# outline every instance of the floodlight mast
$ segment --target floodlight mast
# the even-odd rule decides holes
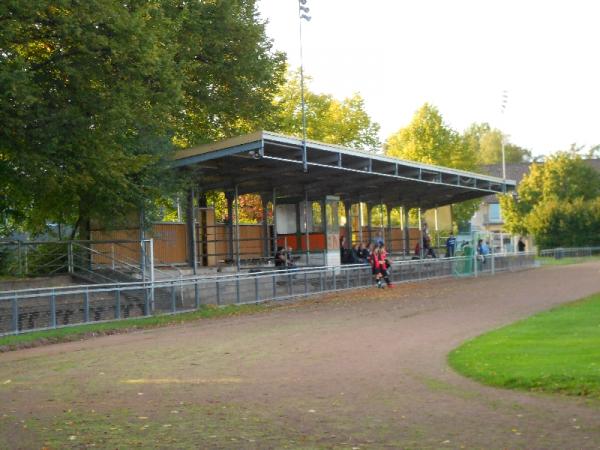
[[[503,132],[501,132],[501,145],[502,167],[502,177],[504,182],[506,179],[506,173],[505,150],[505,137]],[[502,92],[501,109],[501,113],[504,118],[504,113],[507,105],[508,99],[508,94],[507,90],[503,90]]]
[[[300,61],[301,95],[302,132],[303,133],[302,146],[302,155],[303,171],[308,172],[307,151],[307,146],[306,139],[307,141],[306,120],[306,108],[304,90],[303,60],[302,35],[302,21],[305,20],[308,22],[312,19],[308,14],[310,10],[306,5],[307,0],[298,0],[299,16],[299,28],[300,50]]]

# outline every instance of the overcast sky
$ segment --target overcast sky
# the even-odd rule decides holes
[[[512,142],[532,150],[535,155],[568,148],[571,143],[588,146],[600,143],[600,1],[566,0],[561,1],[507,0],[307,0],[312,20],[303,24],[304,71],[313,77],[312,89],[341,98],[360,91],[370,116],[380,124],[382,140],[410,121],[413,114],[426,101],[438,107],[446,122],[460,132],[473,122],[487,122],[509,134]],[[277,49],[285,51],[292,67],[299,66],[298,0],[259,0],[259,11],[269,22],[267,30]],[[508,103],[504,117],[500,113],[502,90],[508,90]]]

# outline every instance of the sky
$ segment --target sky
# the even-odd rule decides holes
[[[365,100],[367,112],[381,127],[382,142],[392,133],[409,123],[415,111],[427,101],[436,106],[449,126],[460,132],[474,122],[487,122],[508,134],[510,142],[532,150],[536,156],[567,148],[572,144],[587,146],[600,144],[600,32],[598,28],[600,2],[595,0],[536,1],[532,0],[306,0],[312,21],[303,23],[303,56],[305,73],[312,77],[311,90],[318,92],[329,93],[340,99],[358,91]],[[258,0],[260,16],[268,21],[267,33],[273,39],[275,48],[286,52],[291,68],[300,66],[300,51],[297,0]],[[502,93],[506,89],[508,97],[505,113],[501,113]]]

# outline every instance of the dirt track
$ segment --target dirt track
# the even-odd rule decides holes
[[[446,364],[446,353],[466,339],[544,309],[600,291],[600,262],[577,265],[545,268],[476,279],[448,280],[401,286],[391,291],[362,290],[321,301],[312,300],[263,314],[210,321],[164,329],[20,351],[0,355],[0,402],[7,416],[0,424],[0,435],[11,448],[30,448],[45,443],[44,427],[54,426],[57,415],[63,421],[66,409],[102,415],[107,425],[147,416],[158,427],[172,426],[172,435],[156,433],[156,447],[197,448],[509,448],[600,448],[600,403],[573,398],[522,393],[481,386],[454,373]],[[113,448],[120,438],[98,440],[81,426],[64,433],[76,435],[78,442],[94,443],[96,448]],[[5,423],[33,417],[37,420],[25,430]]]

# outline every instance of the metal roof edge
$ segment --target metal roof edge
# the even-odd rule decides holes
[[[516,185],[516,180],[505,179],[484,174],[457,169],[414,161],[391,157],[350,148],[335,144],[331,144],[307,139],[307,146],[321,150],[338,151],[344,151],[344,153],[354,156],[370,158],[385,162],[394,163],[398,163],[417,168],[441,171],[452,174],[470,177],[478,177],[476,178],[498,183],[511,184]],[[302,146],[302,139],[267,131],[262,131],[263,139]]]
[[[349,155],[376,160],[384,162],[403,165],[420,169],[439,171],[455,175],[479,179],[502,184],[509,186],[516,186],[516,181],[463,170],[391,157],[350,148],[335,144],[331,144],[307,139],[307,146],[318,150],[343,152]],[[236,147],[259,141],[270,141],[276,143],[282,143],[302,146],[303,142],[301,138],[281,134],[264,130],[259,130],[247,134],[226,139],[212,143],[204,144],[187,149],[177,151],[173,158],[175,160],[179,160],[221,150],[232,147]]]
[[[175,155],[172,159],[177,160],[182,159],[231,147],[233,147],[253,142],[260,141],[263,137],[263,130],[217,141],[212,143],[203,144],[186,149],[176,151]]]

